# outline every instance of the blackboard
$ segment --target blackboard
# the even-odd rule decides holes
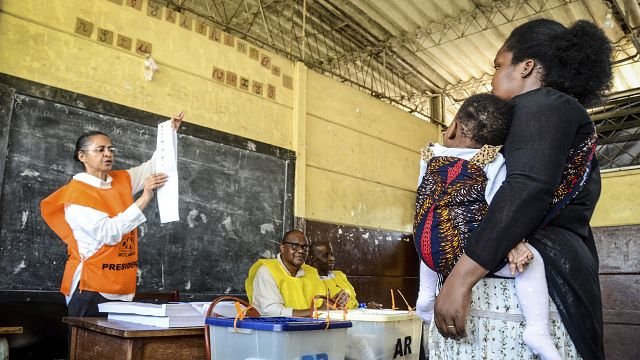
[[[168,291],[179,290],[182,295],[244,294],[244,280],[250,266],[257,258],[276,254],[280,238],[293,224],[292,203],[294,156],[291,151],[186,123],[180,130],[178,137],[178,161],[181,221],[160,225],[156,200],[144,212],[148,221],[139,227],[139,291]],[[70,180],[82,167],[72,158],[75,142],[80,134],[89,130],[98,130],[109,134],[118,150],[114,168],[125,169],[150,159],[155,147],[156,125],[167,118],[104,101],[25,81],[3,76],[9,86],[0,85],[0,147],[2,151],[0,163],[0,274],[0,290],[31,291],[51,291],[59,288],[66,257],[66,247],[46,225],[40,216],[39,205],[42,199]]]

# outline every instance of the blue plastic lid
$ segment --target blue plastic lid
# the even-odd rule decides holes
[[[326,329],[326,321],[321,319],[292,318],[286,317],[261,317],[259,318],[246,318],[243,320],[238,320],[236,326],[239,328],[259,330],[270,331],[298,331],[321,330]],[[225,327],[234,327],[234,318],[218,317],[216,318],[206,318],[206,325]],[[352,327],[351,321],[342,321],[332,320],[329,324],[329,329],[348,328]]]

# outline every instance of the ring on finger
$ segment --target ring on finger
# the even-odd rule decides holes
[[[446,325],[447,328],[455,328],[455,326],[451,325]]]

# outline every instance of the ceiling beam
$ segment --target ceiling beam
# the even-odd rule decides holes
[[[379,53],[385,50],[391,50],[398,47],[405,46],[411,49],[415,53],[428,50],[428,49],[484,31],[495,28],[506,23],[530,17],[580,0],[559,0],[550,5],[551,0],[500,0],[492,2],[490,6],[478,6],[471,12],[455,18],[451,18],[439,23],[434,22],[424,27],[420,27],[412,32],[391,37],[355,52],[362,53]],[[336,59],[353,57],[358,54],[344,53],[332,57]],[[520,11],[526,7],[529,11]]]

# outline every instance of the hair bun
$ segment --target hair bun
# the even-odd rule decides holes
[[[548,79],[551,86],[568,93],[578,99],[583,105],[588,106],[592,105],[599,100],[610,87],[612,75],[611,64],[611,58],[612,48],[609,40],[601,29],[591,22],[584,20],[579,20],[570,27],[554,35],[549,56],[552,69],[564,69],[564,74],[550,74]]]

